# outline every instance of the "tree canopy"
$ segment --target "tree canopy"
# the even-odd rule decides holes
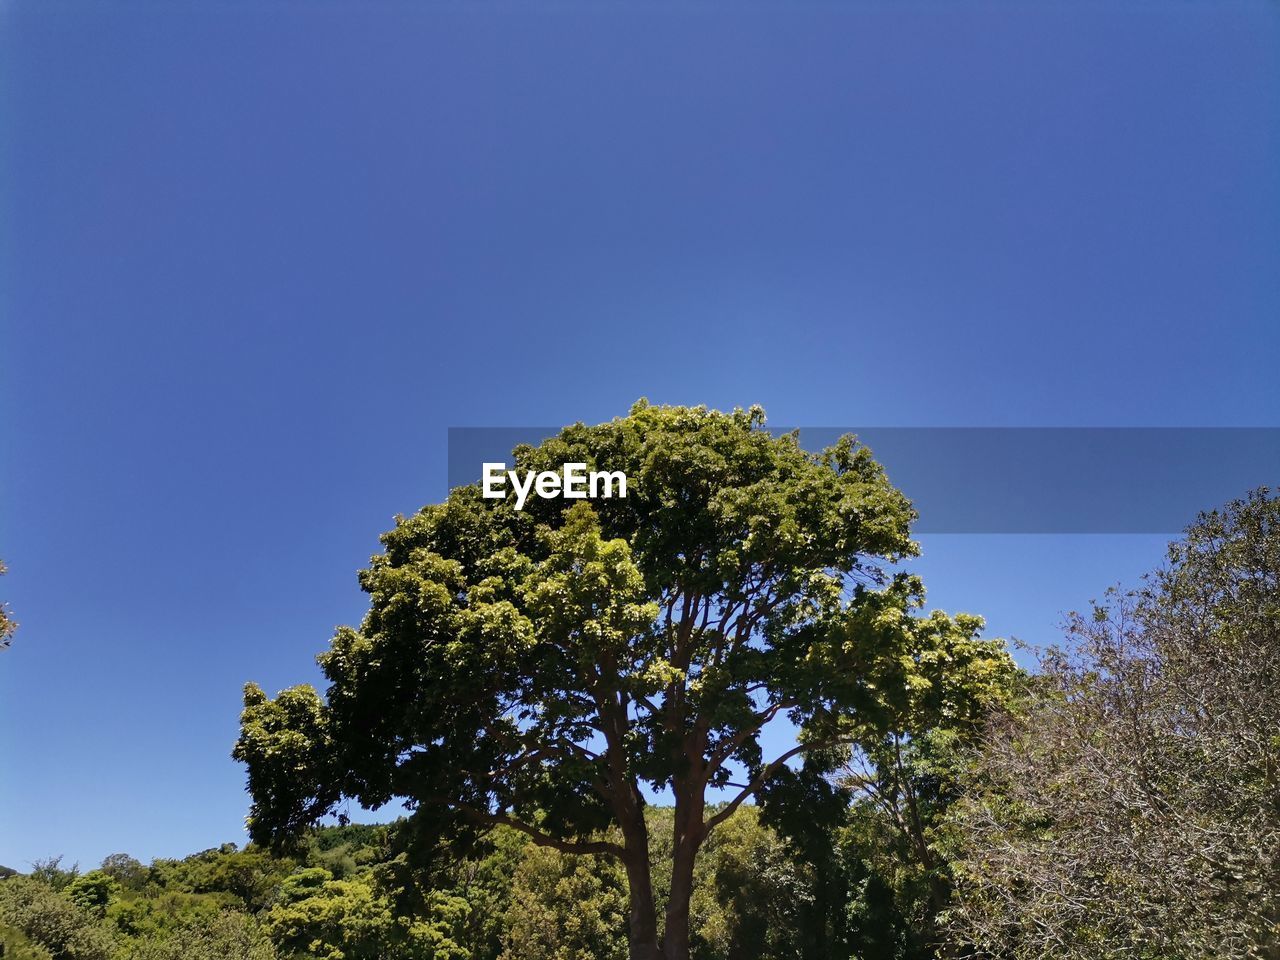
[[[568,461],[627,474],[628,496],[593,502],[531,498],[520,511],[509,501],[483,498],[478,484],[454,489],[445,501],[398,520],[360,580],[371,601],[361,626],[340,628],[320,660],[329,688],[292,687],[273,699],[249,684],[235,756],[247,764],[253,837],[279,844],[350,798],[372,808],[398,798],[412,809],[413,832],[425,846],[505,825],[556,851],[616,858],[626,871],[631,958],[681,960],[689,956],[689,915],[695,859],[710,834],[745,802],[771,803],[832,789],[825,778],[857,743],[876,742],[919,716],[976,713],[1007,686],[1013,667],[1001,643],[979,639],[979,617],[922,614],[921,581],[890,566],[918,552],[908,530],[915,511],[868,451],[849,436],[817,454],[802,450],[797,436],[768,432],[762,411],[649,406],[641,400],[627,416],[599,425],[575,424],[538,446],[514,450],[517,470],[558,470]],[[646,790],[669,790],[676,806],[664,929],[659,932],[644,810]],[[761,732],[782,717],[799,731],[795,745],[767,756]],[[709,809],[708,790],[726,791],[727,802]]]

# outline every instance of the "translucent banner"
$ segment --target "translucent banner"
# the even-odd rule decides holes
[[[912,499],[920,515],[916,533],[1178,533],[1202,510],[1216,507],[1254,487],[1280,485],[1280,428],[1014,428],[800,427],[800,440],[804,448],[817,451],[849,432],[870,448],[895,484]],[[466,427],[450,428],[448,436],[448,486],[480,483],[484,462],[511,462],[511,450],[521,443],[535,444],[559,432],[557,427]]]

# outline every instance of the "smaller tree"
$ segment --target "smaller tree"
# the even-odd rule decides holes
[[[30,877],[56,890],[63,890],[75,879],[81,874],[77,863],[68,868],[62,867],[63,856],[57,856],[33,861]]]
[[[1280,501],[1263,488],[1219,511],[1203,515],[1169,551],[1168,564],[1131,595],[1113,593],[1088,616],[1070,616],[1068,649],[1048,652],[1038,688],[1026,711],[996,720],[976,775],[954,815],[957,890],[953,930],[982,956],[1006,958],[1259,958],[1280,956],[1280,607]]]
[[[127,854],[121,853],[114,853],[104,858],[99,868],[100,872],[114,879],[125,889],[135,891],[141,890],[146,882],[148,872],[146,867],[137,859]]]
[[[257,912],[269,905],[276,887],[291,864],[274,858],[259,848],[221,852],[212,858],[200,875],[194,890],[198,892],[223,892],[231,894],[250,912]]]
[[[864,957],[933,958],[943,944],[940,922],[951,897],[950,869],[939,828],[948,808],[961,796],[961,784],[988,717],[1009,705],[1025,677],[1011,661],[992,661],[978,643],[955,644],[945,657],[921,656],[920,681],[887,727],[855,745],[837,783],[852,794],[851,813],[841,834],[852,898],[850,939]]]
[[[100,919],[104,917],[108,906],[119,890],[119,884],[109,875],[99,870],[90,872],[78,877],[67,886],[66,893],[70,900],[95,917]]]

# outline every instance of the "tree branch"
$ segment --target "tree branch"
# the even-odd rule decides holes
[[[785,762],[793,757],[810,750],[820,749],[855,742],[847,737],[798,745],[763,767],[758,775],[725,807],[704,824],[704,836],[734,813],[742,803],[757,792],[760,788]]]
[[[488,812],[464,805],[459,805],[458,809],[469,819],[481,825],[505,825],[530,837],[536,844],[572,854],[613,856],[621,860],[624,852],[620,845],[607,841],[572,841],[555,837],[510,815]]]

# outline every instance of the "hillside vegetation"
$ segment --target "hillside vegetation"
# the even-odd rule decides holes
[[[321,957],[330,960],[509,960],[623,958],[627,955],[626,883],[619,866],[606,860],[571,856],[536,845],[514,830],[498,829],[472,857],[422,871],[409,868],[401,848],[407,840],[403,824],[346,826],[319,828],[290,856],[276,856],[258,847],[229,844],[178,860],[157,860],[147,866],[126,855],[114,855],[87,873],[49,860],[30,873],[0,881],[0,939],[8,948],[5,958],[100,960],[269,960],[276,957]],[[748,806],[736,811],[700,861],[693,900],[699,958],[790,958],[821,950],[849,949],[850,929],[844,920],[851,889],[866,878],[868,865],[859,861],[857,837],[847,825],[830,838],[837,846],[820,864],[805,860]],[[670,808],[649,808],[656,861],[672,841]]]

